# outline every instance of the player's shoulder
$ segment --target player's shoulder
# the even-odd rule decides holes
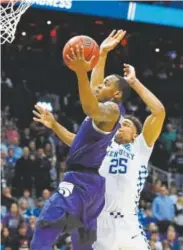
[[[141,152],[142,153],[146,153],[148,154],[152,152],[153,148],[153,146],[151,147],[148,146],[144,137],[143,133],[142,132],[141,134],[139,134],[136,138],[134,142],[134,147],[136,150]]]
[[[99,103],[99,105],[103,105],[104,106],[110,110],[114,112],[119,112],[119,106],[115,103],[111,101],[107,101],[103,103]]]

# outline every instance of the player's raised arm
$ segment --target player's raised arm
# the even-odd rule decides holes
[[[117,104],[111,102],[103,103],[98,102],[96,96],[94,96],[90,87],[87,71],[91,68],[92,61],[93,61],[95,57],[93,56],[90,61],[86,61],[84,58],[84,50],[83,46],[79,47],[80,46],[76,46],[76,50],[75,52],[73,48],[71,48],[71,56],[67,55],[67,60],[72,64],[72,68],[76,73],[78,81],[79,91],[80,100],[82,105],[83,110],[86,115],[90,117],[97,122],[103,121],[114,122],[114,123],[118,120],[120,113],[119,109]]]
[[[43,124],[45,126],[53,130],[56,135],[66,144],[69,146],[71,146],[72,143],[76,135],[76,134],[73,133],[69,131],[64,127],[56,121],[52,113],[48,111],[37,105],[35,105],[36,112],[35,109],[33,112],[35,116],[33,119],[37,122],[39,122]]]
[[[153,146],[153,145],[159,136],[161,132],[162,128],[165,118],[165,109],[163,105],[157,97],[140,82],[136,77],[136,75],[134,67],[130,65],[124,63],[124,67],[125,77],[129,84],[141,98],[151,111],[151,115],[146,118],[143,128],[143,135],[146,142],[149,147]]]
[[[118,30],[116,33],[116,30],[113,30],[108,37],[104,40],[100,46],[100,53],[99,60],[97,64],[92,71],[90,83],[91,84],[91,88],[93,88],[99,85],[103,82],[104,78],[105,68],[106,61],[108,53],[115,48],[124,37],[126,33],[126,31],[122,30]]]

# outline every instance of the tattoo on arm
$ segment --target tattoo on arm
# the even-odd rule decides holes
[[[114,121],[118,119],[120,114],[119,108],[117,104],[111,102],[108,102],[104,103],[100,103],[99,106],[99,111],[95,120],[102,121],[106,121],[110,122]]]

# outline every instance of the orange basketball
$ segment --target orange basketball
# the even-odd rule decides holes
[[[99,58],[99,47],[97,43],[91,38],[87,36],[82,35],[80,36],[76,36],[70,39],[65,45],[63,51],[63,59],[66,65],[72,70],[72,63],[69,62],[66,56],[67,54],[71,56],[70,48],[73,47],[74,50],[75,49],[77,44],[78,44],[79,48],[82,44],[84,47],[84,52],[85,60],[89,61],[94,54],[95,56],[95,58],[93,62],[92,63],[91,68],[89,71],[93,69],[97,63]]]

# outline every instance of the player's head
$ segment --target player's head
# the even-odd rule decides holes
[[[123,144],[125,144],[133,142],[137,136],[141,133],[142,129],[142,125],[140,121],[140,120],[135,117],[131,115],[126,115],[123,120],[120,128],[116,134],[115,139],[118,143]]]
[[[127,82],[122,76],[115,74],[108,76],[104,79],[103,83],[96,87],[96,88],[94,91],[94,93],[97,98],[100,102],[113,101],[119,103],[117,102],[125,101],[128,97],[130,92],[130,88]]]

